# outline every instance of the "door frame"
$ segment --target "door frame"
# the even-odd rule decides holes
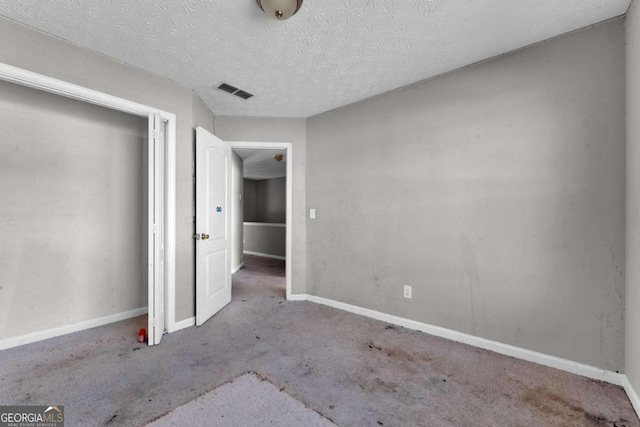
[[[286,149],[286,165],[286,238],[285,272],[286,278],[286,299],[290,301],[292,294],[292,250],[293,218],[292,212],[293,204],[292,200],[293,190],[293,144],[289,142],[261,142],[239,141],[225,141],[231,146],[232,150],[237,148],[248,149]]]
[[[176,232],[175,228],[176,192],[176,167],[175,163],[176,153],[176,115],[162,110],[43,75],[0,62],[0,80],[100,106],[141,117],[147,117],[150,126],[153,126],[154,115],[158,115],[166,125],[164,156],[159,157],[153,166],[159,173],[155,174],[154,181],[149,181],[149,189],[164,187],[164,202],[158,202],[154,209],[164,212],[156,226],[161,227],[165,235],[164,248],[156,247],[149,247],[150,253],[163,253],[164,271],[164,280],[160,279],[154,283],[153,292],[164,292],[164,318],[167,331],[175,330],[175,246]],[[155,268],[158,261],[157,256],[149,268]],[[154,295],[149,295],[148,304],[152,304]],[[150,339],[149,344],[154,344]]]

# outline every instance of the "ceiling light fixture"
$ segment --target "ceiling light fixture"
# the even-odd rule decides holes
[[[257,3],[267,16],[277,20],[286,20],[298,12],[302,5],[303,0],[256,0]]]
[[[283,157],[283,155],[281,154],[275,154],[274,153],[273,158],[278,162],[282,161]]]

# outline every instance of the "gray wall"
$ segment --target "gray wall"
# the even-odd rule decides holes
[[[260,215],[260,221],[268,223],[286,223],[286,177],[269,179],[259,181],[257,194],[258,202],[258,210]]]
[[[192,93],[192,126],[194,134],[193,139],[195,142],[195,127],[199,126],[214,134],[214,118],[213,114],[196,93]],[[195,157],[194,160],[194,166],[192,172],[195,178]],[[194,142],[193,150],[195,151],[195,144]],[[195,197],[194,199],[194,210],[195,208]]]
[[[285,258],[286,254],[286,227],[270,224],[250,222],[244,223],[244,251],[262,255],[268,255]]]
[[[244,202],[245,206],[245,213],[244,222],[286,223],[286,177],[272,179],[258,180],[244,179],[246,189]]]
[[[244,211],[243,222],[259,222],[258,207],[258,202],[257,191],[258,181],[244,178],[243,180],[244,196]]]
[[[616,20],[345,108],[310,118],[307,123],[307,207],[317,209],[317,218],[307,225],[308,293],[428,323],[608,369],[624,369],[625,143],[624,20]],[[402,285],[413,285],[413,300],[402,299]]]
[[[626,255],[627,259],[626,268],[626,292],[625,296],[626,308],[626,342],[625,371],[636,392],[640,391],[640,239],[640,5],[634,0],[627,15],[626,22],[626,80],[627,124],[626,129],[627,135],[626,170],[627,180]]]
[[[194,296],[195,292],[194,275],[193,208],[194,204],[193,177],[193,149],[194,139],[193,126],[198,124],[213,130],[213,116],[195,101],[191,91],[177,84],[110,59],[104,56],[41,33],[4,19],[0,17],[0,62],[5,63],[161,109],[174,113],[177,117],[176,184],[177,199],[176,228],[176,321],[194,316]]]
[[[0,339],[8,338],[140,308],[147,306],[147,254],[146,250],[147,208],[147,120],[5,82],[0,83],[0,215]]]
[[[244,179],[245,187],[245,212],[243,232],[243,247],[245,252],[250,252],[281,257],[286,257],[286,228],[269,225],[261,225],[255,223],[286,224],[286,177],[260,180]]]
[[[293,195],[292,199],[293,209],[293,216],[292,267],[292,290],[294,294],[302,294],[306,292],[305,282],[306,274],[306,249],[305,190],[306,146],[306,119],[243,118],[223,117],[216,117],[216,135],[225,141],[283,142],[292,142],[293,167]]]
[[[232,166],[232,240],[231,257],[232,269],[237,269],[243,264],[243,228],[244,206],[245,194],[243,178],[243,160],[233,151]]]

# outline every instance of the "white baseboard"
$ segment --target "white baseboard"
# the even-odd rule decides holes
[[[628,397],[631,402],[636,414],[640,415],[640,398],[626,375],[624,375],[624,379],[622,385]]]
[[[137,309],[84,321],[69,325],[65,325],[45,330],[0,340],[0,350],[2,350],[52,338],[116,322],[143,315],[148,313],[148,307],[143,307]]]
[[[244,265],[244,262],[241,262],[239,265],[232,269],[231,274],[233,274],[240,270]]]
[[[287,300],[292,301],[303,301],[308,300],[307,295],[303,294],[291,294],[287,299]]]
[[[594,379],[625,387],[625,380],[628,384],[626,376],[622,374],[538,352],[471,335],[453,330],[416,321],[324,298],[311,295],[295,295],[296,300],[306,300],[385,322],[466,344],[523,360],[539,364]]]
[[[281,260],[286,260],[286,257],[267,254],[257,252],[249,251],[244,251],[243,254],[245,254],[263,257],[276,259]]]
[[[195,317],[191,317],[178,322],[175,322],[172,329],[171,328],[171,332],[175,332],[195,325]]]

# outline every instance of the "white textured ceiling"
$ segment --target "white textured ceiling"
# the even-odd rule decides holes
[[[232,150],[243,159],[243,178],[258,180],[278,178],[286,176],[286,163],[287,161],[286,150],[258,149],[243,149],[235,148]],[[283,157],[281,161],[276,161],[273,156],[280,153]]]
[[[527,45],[624,14],[632,0],[305,0],[302,9],[291,19],[281,22],[268,19],[253,0],[0,0],[0,14],[33,27],[178,82],[196,91],[216,115],[241,116],[307,117],[483,60]],[[256,95],[247,101],[213,89],[222,80]]]

